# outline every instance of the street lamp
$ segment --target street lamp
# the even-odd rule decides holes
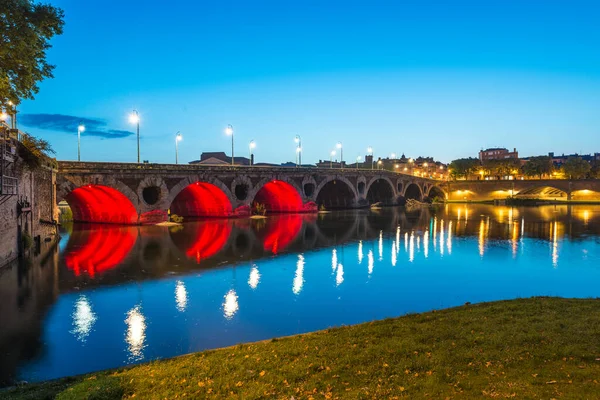
[[[233,128],[231,124],[228,124],[225,130],[225,132],[226,134],[231,136],[231,146],[232,150],[231,163],[232,167],[234,164],[234,133]]]
[[[373,153],[373,149],[370,145],[367,149],[367,154],[371,156],[371,159],[372,169],[374,169],[374,162]]]
[[[340,143],[339,141],[336,145],[337,148],[340,149],[340,166],[342,170],[343,168],[343,149],[341,141]]]
[[[296,162],[297,166],[302,165],[301,158],[302,147],[301,142],[301,137],[298,135],[295,136],[296,150]]]
[[[130,114],[129,119],[130,123],[135,124],[136,124],[137,128],[137,162],[140,163],[140,134],[139,125],[140,119],[138,111],[134,109],[132,113]]]
[[[381,169],[382,164],[382,160],[378,160],[378,164],[377,162],[378,166],[378,170]]]
[[[333,158],[336,154],[336,151],[334,150],[333,149],[330,153],[330,170],[332,167]]]
[[[253,140],[251,140],[249,144],[250,160],[250,164],[252,167],[253,163],[253,150],[256,146],[255,141]]]
[[[410,159],[409,157],[408,162],[410,166],[410,171],[411,175],[415,175],[413,173],[413,165],[414,161],[411,157]]]
[[[396,154],[395,153],[391,153],[391,159],[394,159],[392,160],[396,159]]]
[[[85,131],[85,127],[83,124],[79,124],[78,127],[78,161],[80,161],[80,139],[81,133]]]
[[[182,136],[180,132],[178,131],[176,134],[175,142],[176,146],[176,164],[178,164],[178,142],[182,140]]]
[[[361,162],[361,156],[357,156],[356,163],[356,168],[358,171],[358,167],[360,160]]]
[[[426,161],[424,164],[423,162],[423,166],[425,169],[425,174],[428,175],[429,175],[428,170],[428,164]]]

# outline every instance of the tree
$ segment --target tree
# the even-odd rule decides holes
[[[520,160],[512,158],[513,159],[498,159],[488,160],[484,162],[483,167],[486,171],[488,175],[495,176],[499,178],[506,176],[513,175],[517,173],[520,168]]]
[[[448,165],[449,172],[453,179],[462,177],[466,178],[470,175],[476,173],[480,165],[479,159],[475,158],[463,158],[454,160]]]
[[[562,167],[564,173],[568,178],[573,179],[580,179],[585,178],[590,171],[591,167],[590,163],[586,161],[579,157],[569,157]]]
[[[536,176],[541,179],[543,175],[547,175],[552,173],[553,167],[552,159],[548,156],[538,156],[536,157],[532,157],[525,163],[523,167],[523,171],[526,176],[534,177]]]
[[[0,105],[6,105],[10,100],[17,105],[21,99],[33,99],[35,94],[39,91],[38,82],[46,78],[52,78],[54,66],[46,63],[46,51],[52,46],[48,43],[53,36],[62,34],[64,22],[63,18],[64,14],[61,9],[48,4],[35,3],[31,0],[2,0],[2,5],[0,11]]]
[[[49,154],[53,154],[55,153],[48,141],[31,136],[23,133],[21,137],[19,151],[19,155],[29,169],[34,170],[42,166],[44,160],[53,161],[53,165],[56,160],[51,160]]]

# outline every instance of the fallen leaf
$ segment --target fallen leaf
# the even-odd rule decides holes
[[[262,371],[258,374],[262,377],[267,373],[263,370],[264,371]]]

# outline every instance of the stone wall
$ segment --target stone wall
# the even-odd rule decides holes
[[[55,187],[56,181],[56,171],[47,165],[41,167],[34,171],[24,168],[22,162],[17,158],[15,165],[14,175],[18,178],[18,195],[0,197],[0,248],[0,267],[17,258],[19,253],[19,229],[29,234],[34,240],[33,245],[29,250],[27,255],[34,256],[45,253],[57,238],[57,227],[55,221],[57,220],[56,195]],[[31,206],[31,211],[18,215],[18,201],[26,198]]]

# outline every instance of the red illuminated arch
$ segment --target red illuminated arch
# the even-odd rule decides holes
[[[138,230],[133,227],[113,227],[104,225],[86,229],[76,230],[71,234],[66,250],[65,261],[67,268],[73,270],[76,276],[86,273],[92,278],[117,266],[122,262],[129,253],[137,240]]]
[[[122,224],[136,224],[138,221],[138,214],[132,202],[123,194],[119,191],[108,186],[96,185],[85,185],[75,189],[68,194],[65,199],[71,208],[74,221],[83,222],[115,223]]]
[[[268,212],[299,212],[304,211],[302,199],[297,190],[289,183],[279,180],[272,180],[263,185],[263,186],[257,193],[254,199],[254,203],[258,203],[263,204]]]
[[[186,217],[224,217],[232,215],[232,206],[230,201],[226,194],[216,185],[204,182],[197,182],[187,186],[176,196],[171,205],[171,213]]]
[[[285,249],[297,236],[301,229],[303,219],[302,215],[292,214],[283,215],[273,218],[269,218],[267,223],[266,232],[263,242],[264,249],[273,253],[276,254]]]
[[[195,233],[195,236],[191,245],[187,247],[185,251],[188,258],[194,259],[198,263],[203,260],[211,257],[218,253],[226,244],[231,232],[231,222],[224,220],[209,220],[201,223]]]

